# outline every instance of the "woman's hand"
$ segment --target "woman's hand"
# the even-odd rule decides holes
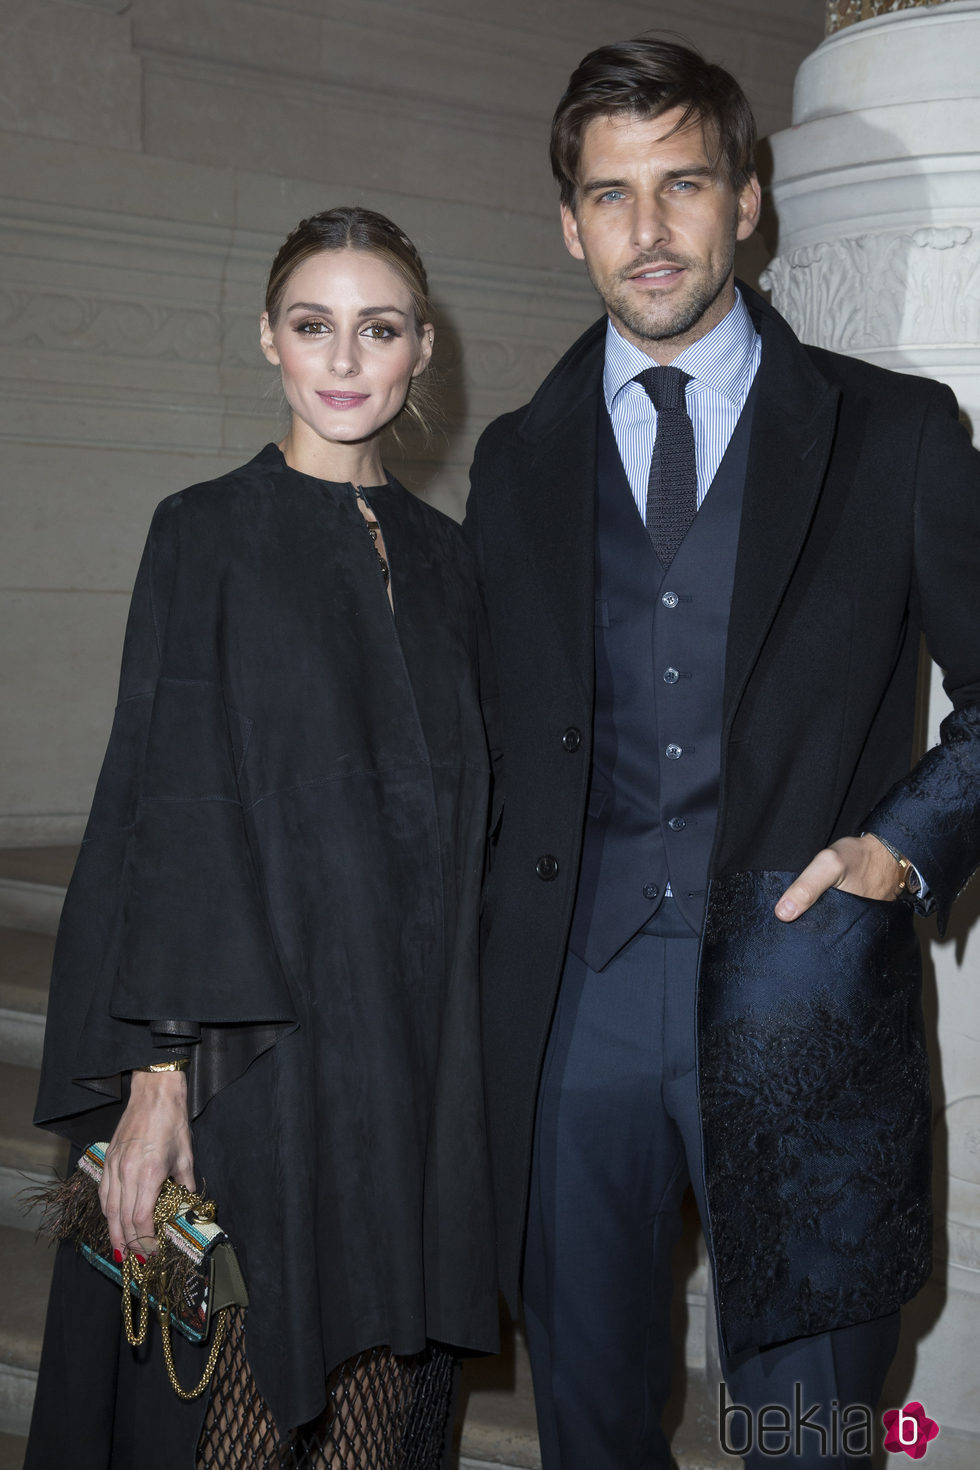
[[[132,1072],[130,1098],[109,1145],[99,1195],[117,1262],[130,1250],[144,1256],[156,1249],[152,1212],[164,1180],[169,1175],[190,1190],[195,1188],[192,1143],[187,1112],[185,1073],[181,1072]]]

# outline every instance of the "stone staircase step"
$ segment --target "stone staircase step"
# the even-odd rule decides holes
[[[0,1319],[0,1431],[13,1435],[26,1435],[32,1405],[55,1248],[46,1242],[35,1242],[34,1237],[23,1230],[0,1226],[0,1296],[5,1308]]]
[[[541,1461],[538,1443],[529,1363],[521,1331],[506,1321],[501,1321],[501,1353],[495,1357],[470,1360],[463,1367],[460,1405],[464,1416],[460,1446],[461,1467],[486,1464],[509,1467],[513,1470],[539,1470]]]
[[[0,1432],[0,1470],[22,1470],[24,1456],[26,1449],[26,1438],[22,1436],[9,1434]]]
[[[78,850],[75,846],[0,849],[0,925],[52,935],[56,932],[65,890],[71,876]]]
[[[461,1398],[463,1420],[460,1447],[460,1470],[475,1470],[486,1465],[514,1470],[539,1470],[541,1462],[527,1349],[520,1329],[503,1320],[501,1324],[501,1352],[497,1357],[472,1360],[463,1366]],[[742,1460],[725,1455],[719,1443],[717,1428],[717,1388],[708,1389],[704,1373],[678,1362],[674,1371],[674,1389],[664,1417],[677,1470],[739,1470]]]
[[[77,845],[40,847],[0,848],[0,878],[38,883],[47,886],[66,888],[71,877],[79,850]]]
[[[42,1171],[51,1166],[58,1166],[62,1161],[65,1149],[64,1142],[46,1131],[34,1127],[32,1121],[38,1078],[36,1068],[0,1065],[0,1163],[8,1167]]]
[[[33,1232],[37,1224],[37,1216],[25,1211],[21,1194],[27,1188],[49,1181],[55,1173],[64,1174],[69,1146],[65,1141],[33,1126],[32,1122],[38,1077],[35,1068],[2,1064],[0,1068],[0,1226]]]
[[[53,936],[21,929],[0,928],[0,1063],[39,1067],[42,1053],[45,1015],[54,944]]]
[[[48,988],[54,949],[54,939],[51,935],[8,927],[0,929],[0,1006],[43,1016],[46,1010]]]

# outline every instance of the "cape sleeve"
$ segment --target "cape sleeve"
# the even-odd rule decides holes
[[[154,517],[136,580],[125,637],[118,703],[90,817],[63,909],[55,951],[36,1122],[84,1144],[112,1127],[121,1102],[123,1075],[150,1059],[156,1035],[176,1016],[190,1041],[189,1103],[193,1117],[225,1085],[295,1025],[295,1011],[273,940],[248,839],[236,777],[249,721],[227,708],[218,678],[183,677],[180,658],[168,658],[167,635],[179,590],[179,495],[161,504]]]
[[[483,442],[482,438],[477,446],[471,471],[470,488],[462,529],[476,560],[479,584],[478,672],[480,701],[492,771],[491,809],[488,817],[487,868],[491,866],[503,819],[504,799],[504,765],[502,727],[496,668],[489,623],[485,590],[483,543],[479,523],[479,506]]]

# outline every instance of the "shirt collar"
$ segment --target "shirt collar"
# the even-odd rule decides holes
[[[685,349],[671,364],[689,374],[694,381],[693,387],[708,387],[739,403],[744,401],[746,384],[755,359],[757,333],[741,294],[736,288],[735,304],[729,313],[712,330]],[[603,388],[607,409],[611,411],[615,397],[638,373],[651,366],[651,359],[620,334],[609,319],[606,328]]]

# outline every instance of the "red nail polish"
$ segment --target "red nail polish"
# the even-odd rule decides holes
[[[121,1264],[123,1260],[123,1254],[117,1249],[113,1249],[113,1259],[116,1264]]]
[[[142,1255],[137,1252],[134,1252],[137,1260],[141,1265],[146,1264],[146,1257]]]

